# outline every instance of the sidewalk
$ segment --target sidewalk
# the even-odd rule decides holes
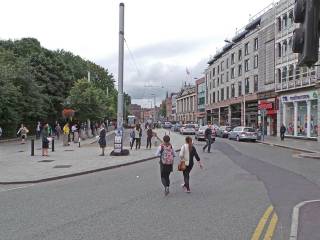
[[[81,142],[81,146],[79,149],[78,144],[72,144],[67,147],[62,147],[62,142],[58,140],[55,144],[55,153],[49,149],[49,157],[45,157],[41,156],[41,142],[36,140],[35,147],[35,156],[30,156],[30,140],[28,144],[20,145],[9,143],[5,146],[0,146],[0,184],[12,184],[35,183],[53,180],[81,175],[110,169],[137,163],[149,160],[156,159],[155,155],[156,147],[154,147],[154,142],[151,150],[141,148],[139,151],[131,150],[129,156],[121,156],[115,157],[108,154],[114,149],[111,147],[106,147],[106,157],[97,156],[101,153],[95,138],[91,138]],[[177,134],[171,133],[170,135],[175,150],[179,149],[185,139]],[[164,129],[156,129],[158,137],[162,139],[165,133]],[[129,149],[129,146],[124,146],[124,148]]]
[[[293,139],[294,138],[285,138],[282,142],[279,137],[267,136],[266,136],[263,142],[262,140],[256,141],[260,143],[269,145],[274,146],[286,148],[299,151],[304,153],[298,154],[302,157],[313,158],[320,159],[320,145],[317,141]]]

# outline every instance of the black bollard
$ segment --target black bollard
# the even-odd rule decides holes
[[[34,139],[31,139],[31,156],[34,156]]]
[[[54,141],[54,137],[52,140],[52,152],[54,152],[54,146],[55,148]]]

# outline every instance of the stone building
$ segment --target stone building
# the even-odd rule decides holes
[[[185,85],[177,95],[176,97],[176,101],[177,107],[176,105],[177,111],[177,121],[183,122],[184,123],[195,122],[196,120],[196,88],[195,86]]]

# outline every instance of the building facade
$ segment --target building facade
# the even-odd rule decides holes
[[[136,118],[136,123],[139,123],[141,121],[141,117],[142,109],[140,105],[136,104],[130,104],[129,107],[129,111],[130,115],[134,115]]]
[[[176,98],[176,102],[177,118],[176,120],[184,123],[195,122],[196,120],[196,88],[195,86],[185,85],[177,95]]]
[[[273,58],[272,54],[266,54],[266,52],[273,49],[274,41],[274,34],[272,34],[274,21],[274,13],[273,6],[271,5],[262,12],[251,20],[245,27],[238,31],[229,43],[224,46],[222,50],[215,54],[213,58],[208,62],[209,65],[205,72],[205,78],[208,92],[206,102],[206,106],[207,120],[217,125],[244,126],[248,126],[256,128],[259,126],[258,111],[258,97],[259,87],[265,91],[269,88],[274,90],[274,71]]]
[[[278,130],[283,123],[287,128],[286,135],[289,136],[314,139],[318,139],[318,126],[319,110],[318,91],[315,86],[319,78],[319,71],[314,67],[310,68],[297,66],[298,59],[298,55],[292,52],[292,46],[293,30],[298,26],[293,21],[293,11],[295,0],[281,0],[276,6],[275,29],[276,34],[275,47],[276,54],[275,58],[276,92],[279,98],[279,106],[278,117],[280,120],[278,124]]]
[[[205,125],[206,123],[206,114],[205,110],[206,88],[206,84],[205,79],[204,77],[197,80],[196,81],[196,101],[197,99],[196,108],[196,119],[197,123],[201,125]]]

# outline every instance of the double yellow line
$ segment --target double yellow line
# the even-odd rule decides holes
[[[251,240],[260,240],[261,235],[264,231],[266,227],[266,224],[269,223],[269,224],[265,232],[265,234],[263,240],[271,240],[273,236],[278,221],[278,217],[272,205],[267,208],[267,209],[264,213],[259,222],[251,238]],[[272,216],[270,221],[269,222],[270,216]]]

